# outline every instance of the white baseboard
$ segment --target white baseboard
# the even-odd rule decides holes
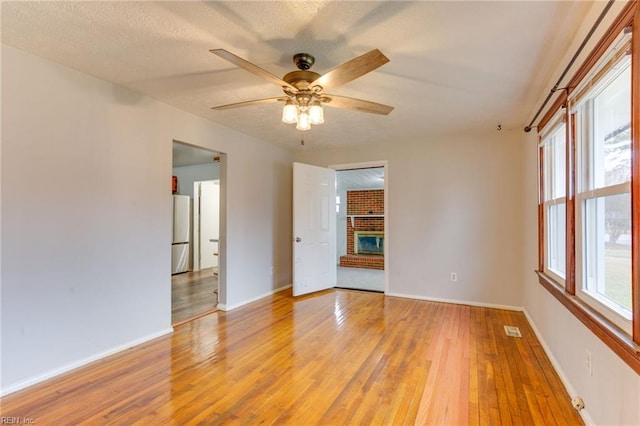
[[[271,291],[255,297],[241,302],[234,305],[218,304],[217,308],[222,311],[229,311],[248,304],[273,295],[280,292],[290,288],[293,286],[290,284],[275,289]]]
[[[422,296],[388,292],[384,295],[387,296],[404,298],[436,302],[456,304],[498,309],[508,310],[515,311],[523,311],[523,307],[519,306],[501,305],[484,303],[480,302],[470,301],[451,299],[435,298]]]
[[[526,308],[524,308],[523,311],[528,322],[546,354],[570,396],[573,397],[577,395],[576,391],[569,381],[563,370],[542,336]],[[595,425],[586,408],[578,412],[579,413],[586,425]]]
[[[278,288],[273,291],[273,294],[278,293],[282,291],[286,290],[290,288],[292,288],[292,284],[289,284]]]
[[[59,375],[80,367],[107,357],[114,354],[149,341],[173,332],[173,328],[169,328],[158,332],[113,348],[53,370],[37,376],[3,388],[0,391],[0,396],[4,396],[44,381]]]

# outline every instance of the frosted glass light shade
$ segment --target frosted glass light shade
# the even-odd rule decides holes
[[[310,129],[311,127],[310,118],[308,112],[304,111],[301,111],[298,115],[297,126],[295,127],[299,130],[301,130],[305,131]]]
[[[310,107],[309,110],[310,122],[315,125],[324,123],[323,113],[323,109],[319,101],[314,101]]]
[[[296,107],[291,100],[287,100],[283,109],[282,121],[288,124],[292,124],[297,122],[297,109]]]

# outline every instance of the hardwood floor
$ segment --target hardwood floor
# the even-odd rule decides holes
[[[218,290],[218,278],[213,274],[214,268],[209,268],[194,272],[189,272],[178,274],[172,276],[172,325],[176,326],[199,316],[216,310],[218,299],[217,288]]]
[[[2,415],[33,418],[37,424],[324,424],[462,424],[521,425],[583,424],[522,313],[389,297],[369,292],[330,290],[319,294],[295,299],[286,291],[229,312],[218,312],[181,325],[171,334],[1,399]],[[519,326],[523,338],[506,337],[503,325]]]

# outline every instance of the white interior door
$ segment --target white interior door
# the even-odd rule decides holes
[[[218,179],[213,181],[200,181],[200,254],[201,252],[200,265],[201,269],[209,268],[218,266],[218,256],[213,254],[218,252],[218,241],[212,242],[210,239],[219,240],[219,209],[220,187]]]
[[[294,239],[293,248],[293,295],[297,296],[334,287],[336,283],[336,251],[335,170],[298,163],[294,163],[293,188],[293,235]]]

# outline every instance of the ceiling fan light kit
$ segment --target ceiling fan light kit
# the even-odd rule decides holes
[[[310,130],[311,126],[310,118],[308,112],[305,110],[298,112],[298,117],[297,121],[296,128],[303,131]]]
[[[309,108],[309,112],[311,123],[315,125],[324,123],[324,114],[322,106],[320,101],[314,100],[311,104]]]
[[[296,93],[292,93],[286,100],[283,108],[282,121],[288,124],[296,124],[296,129],[305,131],[311,129],[311,124],[316,125],[324,123],[324,114],[321,99],[316,93],[308,93],[304,90],[301,90]]]
[[[212,49],[212,53],[252,73],[280,86],[284,92],[285,96],[243,102],[213,107],[212,109],[220,110],[272,102],[284,102],[282,121],[288,124],[296,124],[296,129],[304,131],[309,130],[311,126],[324,123],[324,117],[323,104],[364,112],[387,115],[392,111],[393,107],[368,101],[333,95],[327,95],[323,91],[328,88],[334,88],[351,81],[387,63],[389,59],[376,49],[353,59],[341,65],[322,75],[309,70],[315,62],[315,58],[311,55],[306,53],[299,53],[293,56],[293,61],[298,70],[288,73],[281,79],[254,64],[239,57],[223,49]]]
[[[287,124],[293,124],[297,123],[297,108],[291,99],[287,99],[284,106],[283,111],[282,121]]]

